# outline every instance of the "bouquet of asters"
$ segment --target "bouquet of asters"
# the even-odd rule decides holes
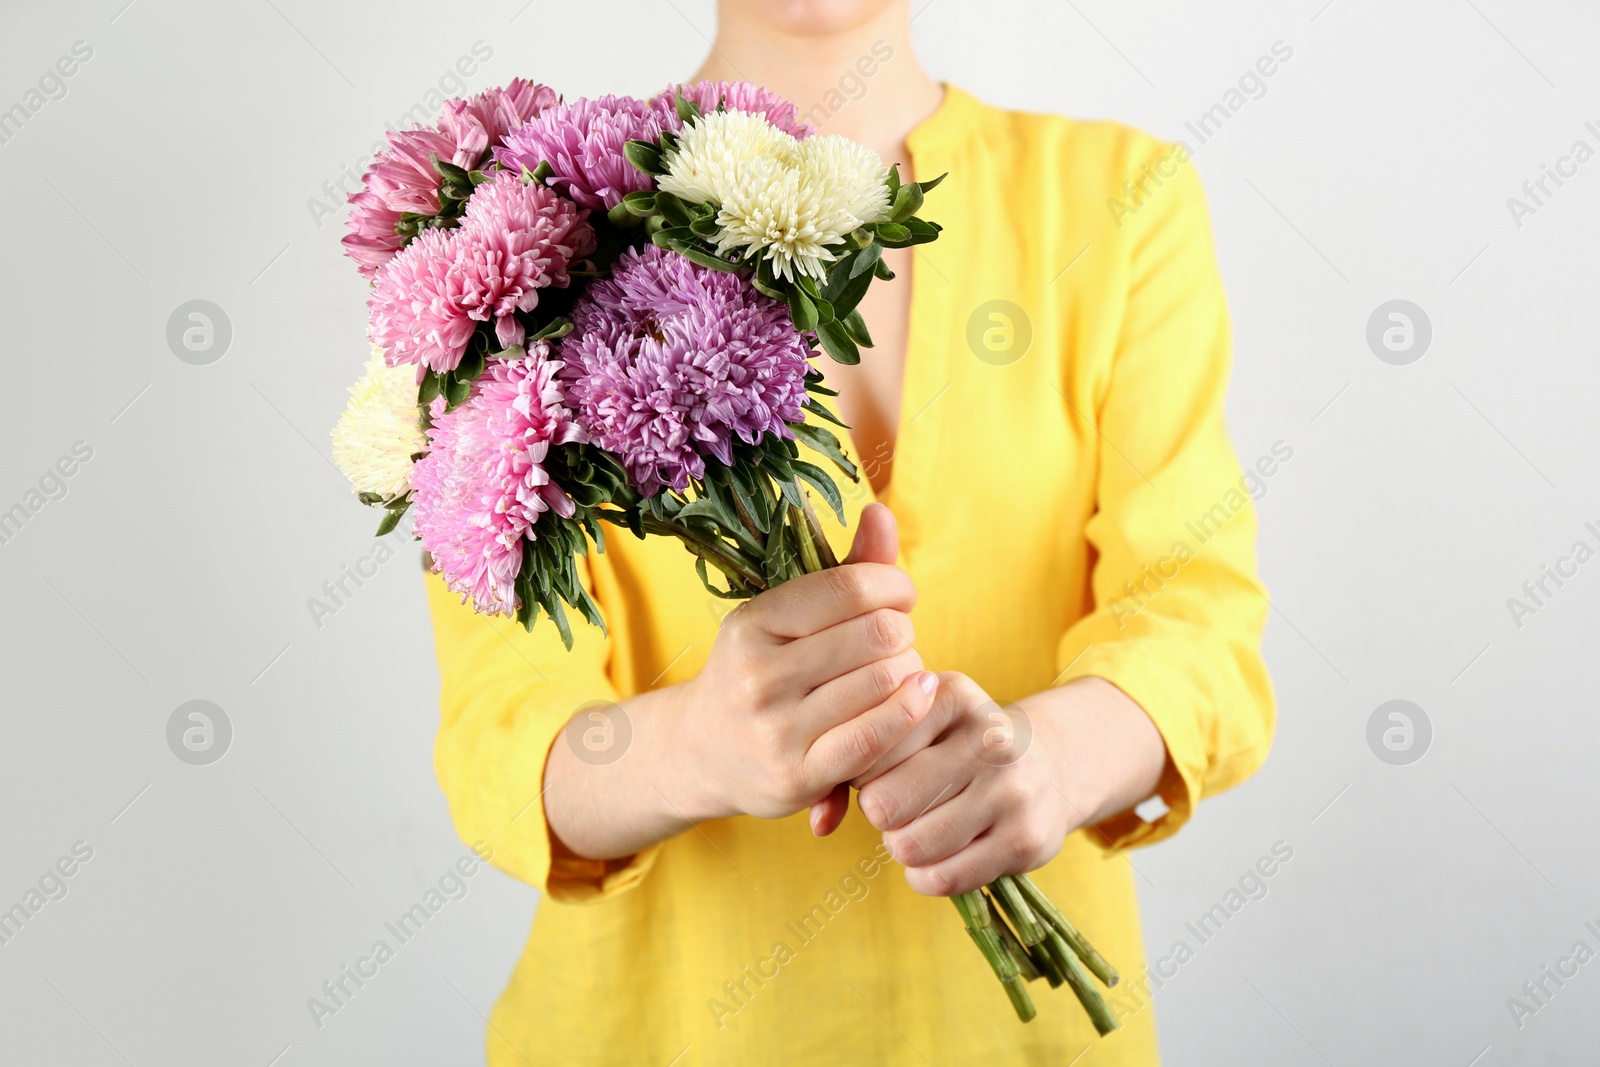
[[[812,361],[817,349],[849,365],[873,342],[856,306],[874,279],[892,279],[882,251],[933,241],[940,227],[917,216],[933,182],[904,181],[871,150],[839,136],[814,136],[789,103],[749,83],[676,86],[650,99],[609,96],[563,101],[550,89],[520,79],[474,97],[448,101],[436,126],[391,132],[352,200],[346,250],[373,284],[368,302],[372,358],[333,434],[334,457],[364,502],[383,510],[379,534],[392,530],[407,511],[434,570],[480,612],[512,616],[529,629],[546,616],[571,648],[569,609],[602,630],[605,618],[578,577],[578,559],[605,547],[604,524],[681,541],[712,595],[745,599],[798,575],[838,565],[811,504],[815,492],[844,521],[841,492],[826,469],[802,457],[801,442],[854,480],[856,468],[826,424],[843,425],[824,403],[833,393]],[[1088,973],[1111,985],[1117,976],[1027,877],[1009,876],[954,901],[1023,1020],[1035,1014],[1023,980],[1071,984],[1102,1034],[1117,1025]]]

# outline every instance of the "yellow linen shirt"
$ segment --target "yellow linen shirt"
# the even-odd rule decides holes
[[[523,956],[490,1021],[489,1064],[754,1065],[1156,1064],[1133,877],[1120,849],[1174,833],[1202,797],[1241,782],[1266,758],[1276,711],[1259,644],[1268,606],[1255,574],[1255,515],[1223,422],[1231,334],[1203,196],[1190,161],[1172,146],[1116,124],[1000,111],[951,86],[940,108],[907,139],[918,179],[950,172],[922,212],[945,228],[913,261],[912,298],[902,417],[887,501],[900,521],[902,561],[918,588],[917,645],[930,669],[964,671],[1003,703],[1085,675],[1108,679],[1137,701],[1159,726],[1171,758],[1160,792],[1170,811],[1149,825],[1131,814],[1074,834],[1035,879],[1126,977],[1110,998],[1125,1027],[1100,1041],[1069,990],[1031,984],[1039,1018],[1023,1026],[948,901],[914,894],[856,808],[830,839],[813,839],[805,812],[779,821],[740,817],[707,823],[621,862],[554,859],[541,799],[546,754],[576,709],[692,678],[705,662],[727,604],[706,594],[678,542],[607,529],[607,553],[590,557],[587,577],[611,627],[609,639],[575,619],[576,647],[568,653],[547,621],[529,635],[509,620],[476,616],[432,577],[427,580],[443,688],[435,767],[462,837],[489,845],[495,865],[543,891]],[[844,483],[851,527],[872,490]],[[850,537],[821,509],[840,556]]]

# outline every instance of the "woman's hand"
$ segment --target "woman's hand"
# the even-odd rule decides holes
[[[841,567],[791,580],[754,598],[726,616],[702,672],[689,682],[634,697],[623,704],[633,727],[630,748],[621,759],[596,766],[574,756],[577,747],[559,742],[552,747],[545,771],[545,813],[559,846],[590,859],[619,858],[684,830],[685,823],[740,814],[783,817],[833,795],[836,786],[866,772],[909,735],[932,709],[937,682],[914,649],[910,611],[917,598],[911,579],[895,565],[897,538],[892,515],[879,504],[864,509],[851,553]]]
[[[1060,850],[1068,832],[1128,809],[1153,794],[1166,761],[1165,745],[1151,720],[1136,703],[1109,683],[1095,678],[1080,679],[1002,708],[965,674],[944,673],[932,713],[872,769],[855,780],[861,812],[881,832],[892,856],[905,867],[910,887],[927,895],[950,896],[981,888],[1002,874],[1025,873],[1046,864]]]
[[[937,682],[913,647],[914,633],[909,614],[917,593],[907,574],[893,565],[896,549],[893,521],[886,508],[871,508],[864,513],[852,553],[841,567],[792,580],[747,602],[725,619],[705,667],[680,693],[681,722],[674,731],[678,757],[700,787],[687,791],[686,808],[701,818],[746,814],[769,818],[789,815],[829,795],[837,784],[863,773],[904,739],[931,709]]]

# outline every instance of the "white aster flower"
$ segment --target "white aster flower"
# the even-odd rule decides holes
[[[350,388],[351,398],[332,433],[333,460],[358,493],[373,493],[387,499],[408,493],[413,454],[427,450],[417,405],[416,367],[407,366],[390,367],[383,361],[384,349],[374,346],[362,378]]]
[[[754,249],[765,252],[776,276],[791,279],[803,273],[821,279],[835,255],[829,248],[863,225],[886,220],[890,204],[882,159],[872,150],[841,136],[811,137],[802,142],[755,113],[736,111],[707,113],[680,131],[676,147],[664,156],[665,173],[658,179],[658,187],[690,202],[719,204],[717,250]]]

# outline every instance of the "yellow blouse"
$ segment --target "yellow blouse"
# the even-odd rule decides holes
[[[914,615],[919,649],[930,669],[965,671],[1002,703],[1084,675],[1108,679],[1138,702],[1160,727],[1172,759],[1160,792],[1170,811],[1148,824],[1131,814],[1074,835],[1035,879],[1126,977],[1110,996],[1124,1028],[1100,1041],[1069,990],[1032,985],[1039,1018],[1023,1026],[948,902],[913,893],[855,806],[838,833],[814,840],[805,813],[770,822],[745,816],[703,824],[628,860],[605,863],[554,858],[541,800],[546,754],[579,707],[690,679],[705,662],[726,604],[707,595],[679,543],[608,529],[608,552],[590,559],[590,585],[609,621],[610,639],[574,620],[576,647],[568,653],[547,621],[530,635],[508,620],[477,617],[431,577],[427,580],[442,682],[436,770],[462,838],[487,843],[496,865],[546,894],[511,982],[493,1012],[486,1039],[489,1064],[750,1065],[1156,1064],[1157,1054],[1131,869],[1119,849],[1164,838],[1190,817],[1198,800],[1247,778],[1267,754],[1276,711],[1259,644],[1269,605],[1256,578],[1254,512],[1223,422],[1231,334],[1201,187],[1183,150],[1121,126],[998,110],[951,86],[940,108],[908,137],[916,178],[950,172],[922,213],[944,224],[941,240],[916,252],[912,284],[910,340],[889,504],[900,522],[903,563],[921,592]],[[873,494],[865,480],[845,487],[850,525]],[[841,556],[850,537],[820,508]]]

